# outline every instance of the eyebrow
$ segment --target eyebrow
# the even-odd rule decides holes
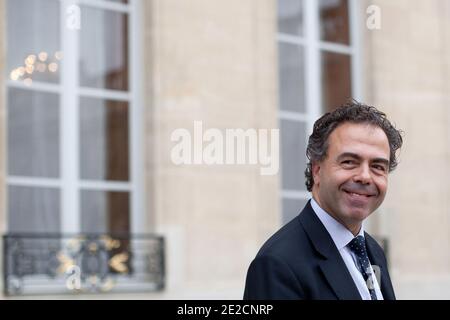
[[[363,158],[357,154],[349,152],[345,152],[341,154],[337,157],[337,159],[338,161],[348,157],[360,160]],[[388,166],[390,161],[384,158],[375,158],[371,160],[373,162],[386,164],[384,165]]]

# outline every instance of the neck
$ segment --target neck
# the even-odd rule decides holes
[[[359,233],[361,229],[363,223],[359,222],[347,221],[343,219],[342,219],[338,216],[331,210],[324,205],[320,200],[320,199],[315,191],[313,189],[312,194],[314,199],[317,203],[326,213],[332,217],[347,229],[356,237]]]

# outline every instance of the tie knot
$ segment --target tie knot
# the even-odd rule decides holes
[[[356,255],[357,256],[361,258],[365,258],[367,255],[366,247],[365,244],[365,240],[363,236],[359,235],[351,240],[348,245],[349,247]]]

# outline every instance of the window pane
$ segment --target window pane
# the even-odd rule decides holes
[[[42,81],[55,83],[59,81],[59,52],[60,48],[59,7],[59,1],[55,0],[9,0],[7,3],[7,15],[8,59],[8,77],[12,80],[19,81],[23,81],[28,84],[33,81]]]
[[[8,99],[9,103],[8,110],[8,172],[10,175],[23,176],[30,176],[54,178],[59,178],[59,96],[55,94],[45,93],[41,93],[33,91],[10,88],[8,91]]]
[[[48,233],[55,232],[59,232],[60,226],[60,194],[59,189],[34,187],[10,186],[8,189],[8,232],[43,232]]]
[[[305,184],[304,173],[306,166],[306,160],[305,151],[306,149],[305,124],[300,122],[287,120],[281,120],[281,146],[282,168],[281,166],[282,174],[282,190],[306,190]]]
[[[92,98],[80,98],[80,170],[82,179],[99,180],[114,180],[127,181],[129,178],[129,127],[128,123],[129,119],[128,106],[128,102],[103,100]]]
[[[285,224],[289,222],[299,214],[303,209],[307,202],[307,200],[305,199],[289,199],[286,198],[282,199],[282,220],[283,224]]]
[[[348,0],[320,0],[319,4],[320,6],[320,17],[321,39],[325,41],[346,44],[350,44],[349,37],[349,25]]]
[[[111,11],[87,7],[82,7],[82,26],[80,32],[80,86],[120,90],[128,90],[128,18],[126,14],[119,13]]]
[[[91,191],[81,191],[81,226],[82,232],[91,233],[118,233],[123,234],[129,232],[130,214],[129,197],[129,193],[125,192]]]
[[[322,88],[323,110],[326,111],[331,110],[346,102],[352,96],[351,91],[351,59],[349,55],[340,54],[327,52],[323,52],[321,57],[322,67]]]
[[[284,33],[302,36],[303,34],[303,0],[278,0],[278,28],[279,32]]]
[[[296,45],[281,43],[279,43],[279,78],[280,106],[281,110],[300,112],[305,112],[305,107],[304,80],[303,51],[302,47]]]

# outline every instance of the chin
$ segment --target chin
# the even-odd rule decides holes
[[[349,206],[345,204],[344,204],[340,206],[339,205],[339,209],[335,211],[336,215],[335,218],[340,221],[340,222],[345,224],[350,223],[352,224],[361,222],[370,215],[369,211],[366,209]]]
[[[371,212],[367,210],[363,210],[358,208],[349,208],[347,212],[349,212],[350,213],[346,216],[352,220],[357,221],[362,221],[368,217],[371,213]]]

